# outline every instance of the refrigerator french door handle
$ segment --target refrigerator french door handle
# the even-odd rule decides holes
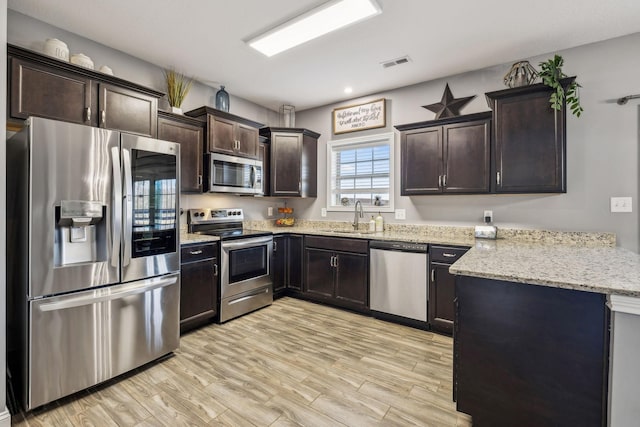
[[[122,184],[120,158],[120,149],[117,147],[111,147],[112,162],[113,184],[112,194],[113,200],[112,238],[111,265],[114,267],[119,267],[120,249],[122,230]]]
[[[123,230],[124,234],[123,239],[123,267],[129,265],[131,258],[132,225],[133,217],[133,189],[131,165],[130,150],[128,149],[122,149],[123,158],[124,180],[124,189],[125,211],[123,215]]]
[[[138,294],[165,287],[176,283],[178,279],[177,274],[170,277],[156,278],[133,283],[135,284],[125,285],[123,289],[97,296],[92,292],[86,295],[78,296],[72,296],[64,297],[61,300],[43,304],[38,306],[39,310],[45,312],[79,307],[122,298]]]

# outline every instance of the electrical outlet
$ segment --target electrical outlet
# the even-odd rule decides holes
[[[483,221],[487,222],[486,219],[488,216],[489,220],[488,222],[493,222],[493,212],[490,210],[485,210],[483,216]]]
[[[627,213],[632,212],[632,197],[611,197],[610,202],[610,211],[616,213]]]
[[[405,220],[406,218],[406,210],[404,209],[396,209],[395,212],[395,219],[401,220]]]
[[[273,207],[268,207],[267,210],[267,216],[269,217],[273,216]]]
[[[327,209],[325,208],[321,208],[321,217],[326,217],[327,215]]]

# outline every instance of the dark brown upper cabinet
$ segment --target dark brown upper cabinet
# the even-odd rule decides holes
[[[566,193],[566,107],[559,112],[550,107],[549,98],[553,90],[542,83],[528,86],[486,93],[487,100],[494,113],[494,151],[493,162],[494,166],[492,183],[495,193]],[[574,78],[567,78],[562,81],[563,86],[567,87]]]
[[[320,135],[307,129],[297,128],[284,128],[268,127],[260,129],[260,134],[267,139],[270,159],[269,176],[269,195],[276,197],[317,197],[317,142]]]
[[[9,102],[8,121],[16,124],[30,116],[37,116],[74,123],[119,130],[154,137],[157,131],[157,111],[158,99],[163,93],[111,76],[12,45],[8,45],[9,69]]]
[[[207,152],[213,152],[257,159],[259,158],[259,128],[263,127],[263,124],[206,106],[185,113],[185,115],[198,118],[207,122],[207,135],[205,148]]]
[[[180,192],[201,193],[203,189],[203,160],[204,122],[193,118],[161,111],[158,111],[158,138],[160,139],[179,143],[180,147],[181,160],[180,163],[181,171]]]
[[[402,196],[437,194],[454,194],[488,193],[490,189],[490,172],[491,112],[485,112],[444,119],[396,126],[401,133],[401,192]]]

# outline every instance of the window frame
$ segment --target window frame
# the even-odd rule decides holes
[[[327,149],[326,154],[327,163],[326,198],[326,207],[327,211],[336,212],[354,212],[354,206],[337,206],[331,205],[332,195],[332,190],[331,185],[333,177],[333,166],[332,155],[335,149],[350,146],[354,148],[361,146],[372,145],[381,142],[385,143],[389,145],[389,204],[385,206],[363,205],[364,212],[394,212],[394,208],[395,166],[394,158],[395,154],[395,132],[388,132],[390,133],[376,134],[351,138],[328,141],[326,145]]]

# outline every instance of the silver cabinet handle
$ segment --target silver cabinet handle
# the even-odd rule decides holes
[[[101,113],[101,122],[104,126],[106,122],[106,110],[102,110]]]
[[[335,266],[333,264],[334,256],[331,256],[330,261],[330,265],[331,267]]]
[[[298,192],[301,193],[301,181],[299,181],[298,186]]]
[[[277,252],[277,241],[273,241],[273,252]]]
[[[435,282],[435,269],[432,269],[431,272],[431,282]]]
[[[197,184],[198,186],[202,186],[202,175],[198,175],[197,178]]]
[[[501,184],[501,173],[499,172],[498,171],[496,175],[497,185],[500,186]]]
[[[91,108],[89,107],[87,107],[85,111],[86,111],[86,117],[85,121],[89,122],[91,119]]]
[[[196,255],[201,254],[204,252],[201,250],[197,250],[193,251],[190,251],[191,256],[192,255]]]
[[[442,175],[439,175],[438,180],[438,188],[441,188],[442,186]]]
[[[214,276],[218,276],[218,264],[214,263],[213,265],[214,269]]]
[[[337,255],[334,257],[335,259],[334,267],[337,268],[338,268],[338,257]]]
[[[450,258],[452,257],[456,257],[456,254],[448,253],[443,253],[443,256],[446,257]]]
[[[442,187],[446,187],[446,180],[447,176],[445,173],[443,176],[442,183]]]

